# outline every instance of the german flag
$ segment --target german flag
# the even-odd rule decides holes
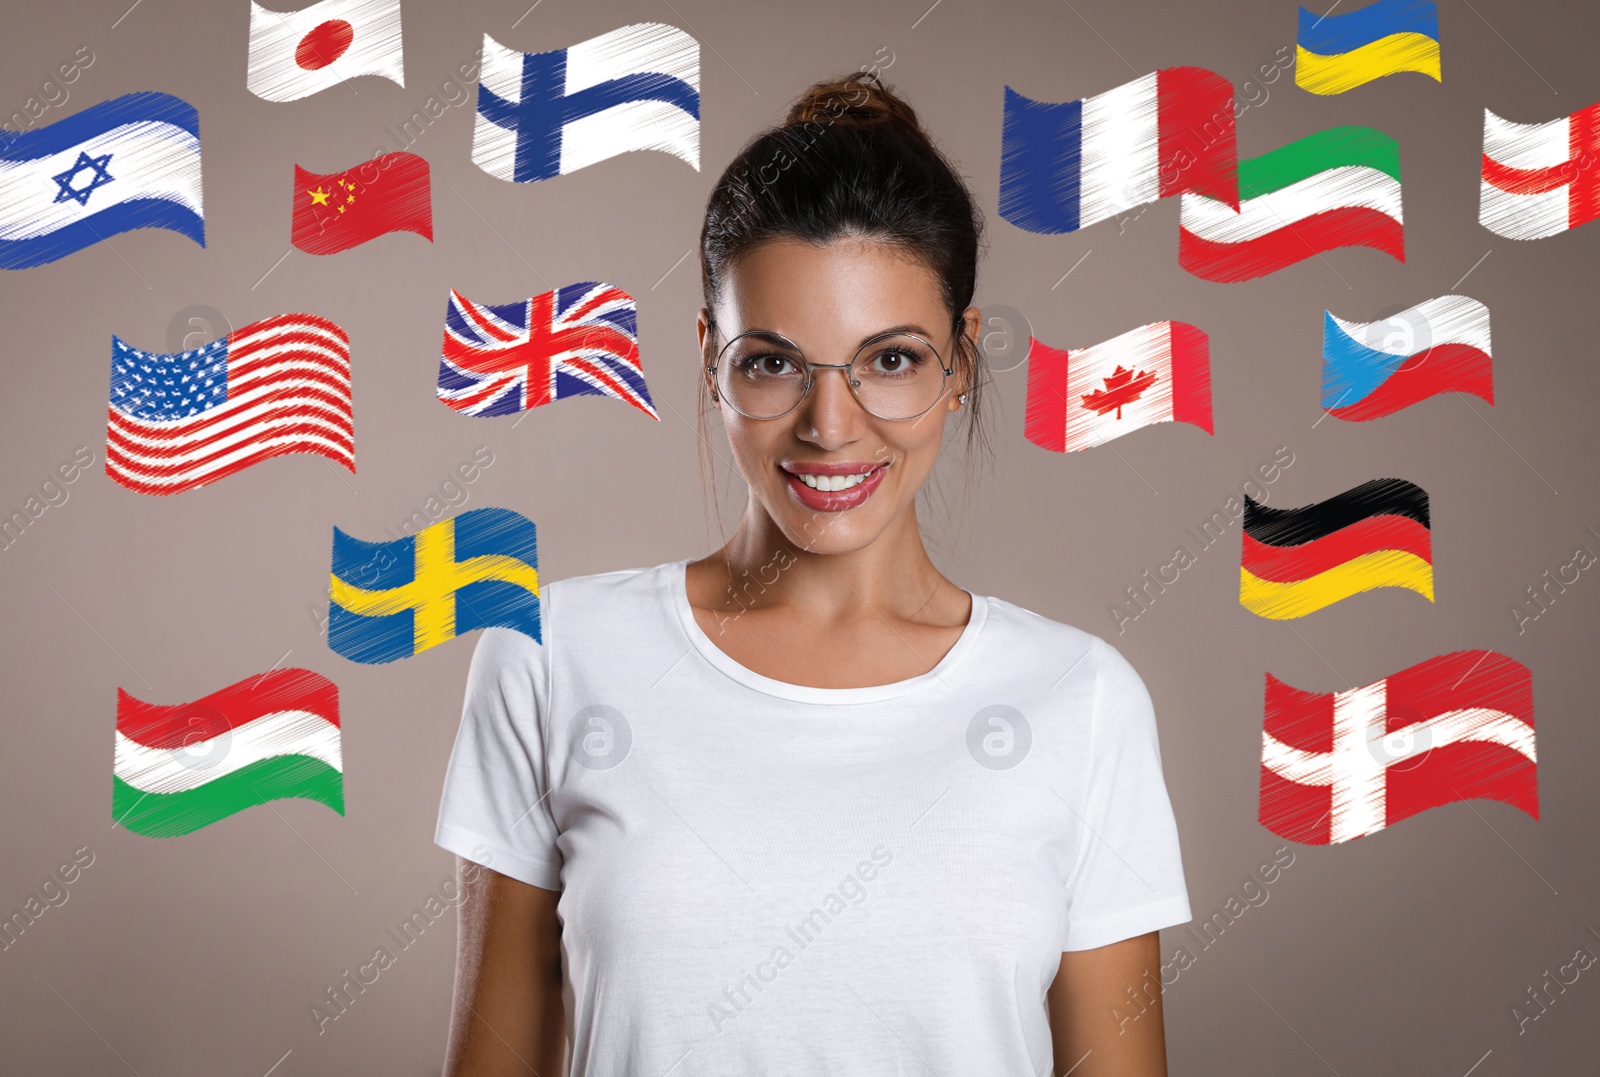
[[[1427,493],[1415,485],[1399,478],[1374,479],[1325,501],[1298,509],[1271,509],[1245,497],[1240,599],[1243,607],[1263,617],[1286,620],[1304,616],[1355,594],[1383,587],[1405,587],[1433,600],[1431,536]]]

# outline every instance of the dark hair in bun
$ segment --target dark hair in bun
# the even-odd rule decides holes
[[[709,197],[700,247],[705,305],[712,310],[728,267],[750,248],[773,238],[793,238],[820,244],[850,235],[895,245],[925,264],[938,278],[958,344],[951,360],[967,398],[970,441],[977,426],[979,388],[976,351],[961,330],[962,314],[974,297],[982,220],[972,196],[946,156],[931,142],[910,105],[882,84],[875,72],[858,71],[842,78],[815,83],[793,103],[783,124],[755,135],[726,168]]]

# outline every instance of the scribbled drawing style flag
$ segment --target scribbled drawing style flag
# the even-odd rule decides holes
[[[117,234],[143,228],[174,230],[205,246],[202,194],[201,151],[197,110],[186,101],[165,93],[139,92],[105,101],[39,129],[9,134],[0,143],[0,269],[22,269],[49,263]]]
[[[1285,620],[1304,616],[1358,593],[1384,587],[1407,588],[1433,601],[1433,572],[1428,497],[1420,487],[1399,478],[1372,480],[1322,502],[1297,509],[1267,508],[1245,495],[1240,601],[1245,608],[1263,617]]]
[[[1260,277],[1336,247],[1367,246],[1381,250],[1404,262],[1404,252],[1399,152],[1394,138],[1372,128],[1345,126],[1322,131],[1239,164],[1240,205],[1237,212],[1224,203],[1192,192],[1181,196],[1179,264],[1190,273],[1213,282],[1235,282]]]
[[[146,353],[113,336],[106,465],[108,476],[139,494],[177,494],[209,483],[279,454],[303,453],[322,455],[355,472],[351,381],[348,337],[338,325],[311,314],[287,314],[248,325],[200,348],[175,354]]]
[[[1335,15],[1325,15],[1299,8],[1297,55],[1295,73],[1297,85],[1313,93],[1325,95],[1339,94],[1387,75],[1403,72],[1419,72],[1441,82],[1440,39],[1437,5],[1433,0],[1379,0],[1365,7]]]
[[[377,75],[404,86],[400,0],[325,0],[294,12],[278,12],[251,1],[247,89],[261,98],[275,102],[295,101],[361,75]]]
[[[1600,218],[1600,102],[1565,117],[1542,123],[1524,124],[1511,122],[1486,109],[1480,203],[1480,224],[1497,235],[1520,240],[1546,238]]]
[[[1427,398],[1444,392],[1466,392],[1494,404],[1489,311],[1482,303],[1462,295],[1447,295],[1426,301],[1385,320],[1366,323],[1344,321],[1325,311],[1323,354],[1322,405],[1332,416],[1349,421],[1365,421],[1386,416]]]
[[[504,306],[477,304],[452,289],[448,303],[437,391],[441,402],[468,415],[484,417],[511,414],[578,395],[610,396],[633,405],[659,421],[645,382],[638,352],[635,301],[628,293],[606,283],[580,282]]]
[[[1187,423],[1212,433],[1208,335],[1187,323],[1164,321],[1146,325],[1103,342],[1080,349],[1058,349],[1030,340],[1025,430],[1028,441],[1053,452],[1069,452],[1090,448],[1151,424],[1172,421]]]
[[[1036,101],[1005,87],[999,214],[1022,229],[1038,233],[1072,232],[1141,205],[1187,191],[1199,192],[1237,209],[1235,116],[1232,85],[1216,73],[1193,66],[1162,69],[1103,93],[1076,101],[1057,103]]]
[[[1344,843],[1373,833],[1395,822],[1456,800],[1499,799],[1538,819],[1537,769],[1531,672],[1506,655],[1484,650],[1465,650],[1434,657],[1371,684],[1333,693],[1307,692],[1291,687],[1267,673],[1259,821],[1276,835],[1307,844]]]
[[[311,670],[290,668],[252,676],[192,703],[167,706],[142,702],[119,688],[116,720],[112,809],[114,823],[149,837],[185,835],[247,808],[277,799],[296,798],[316,801],[344,815],[342,756],[337,685]]]
[[[430,170],[427,160],[410,152],[401,151],[385,154],[338,174],[315,174],[295,165],[291,245],[310,254],[324,255],[340,252],[390,232],[410,231],[432,241],[431,194]]]
[[[511,50],[485,35],[472,160],[490,174],[507,181],[530,182],[566,174],[632,150],[657,150],[672,154],[699,169],[700,99],[700,50],[698,40],[674,26],[656,23],[632,24],[561,50],[527,54]]]
[[[473,630],[490,627],[509,627],[541,641],[535,524],[519,514],[503,508],[472,509],[395,541],[368,543],[334,529],[328,643],[334,651],[355,662],[384,663],[411,656]]]

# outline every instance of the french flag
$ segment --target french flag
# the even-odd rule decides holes
[[[1232,84],[1212,71],[1194,67],[1164,68],[1101,94],[1065,103],[1040,102],[1005,87],[999,215],[1027,231],[1050,234],[1072,232],[1161,198],[1192,191],[1238,208],[1234,98]]]

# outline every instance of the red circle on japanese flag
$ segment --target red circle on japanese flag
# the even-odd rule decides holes
[[[353,39],[353,27],[345,20],[335,19],[326,21],[315,27],[302,38],[296,47],[295,60],[298,66],[306,70],[317,70],[332,64],[347,51]]]

